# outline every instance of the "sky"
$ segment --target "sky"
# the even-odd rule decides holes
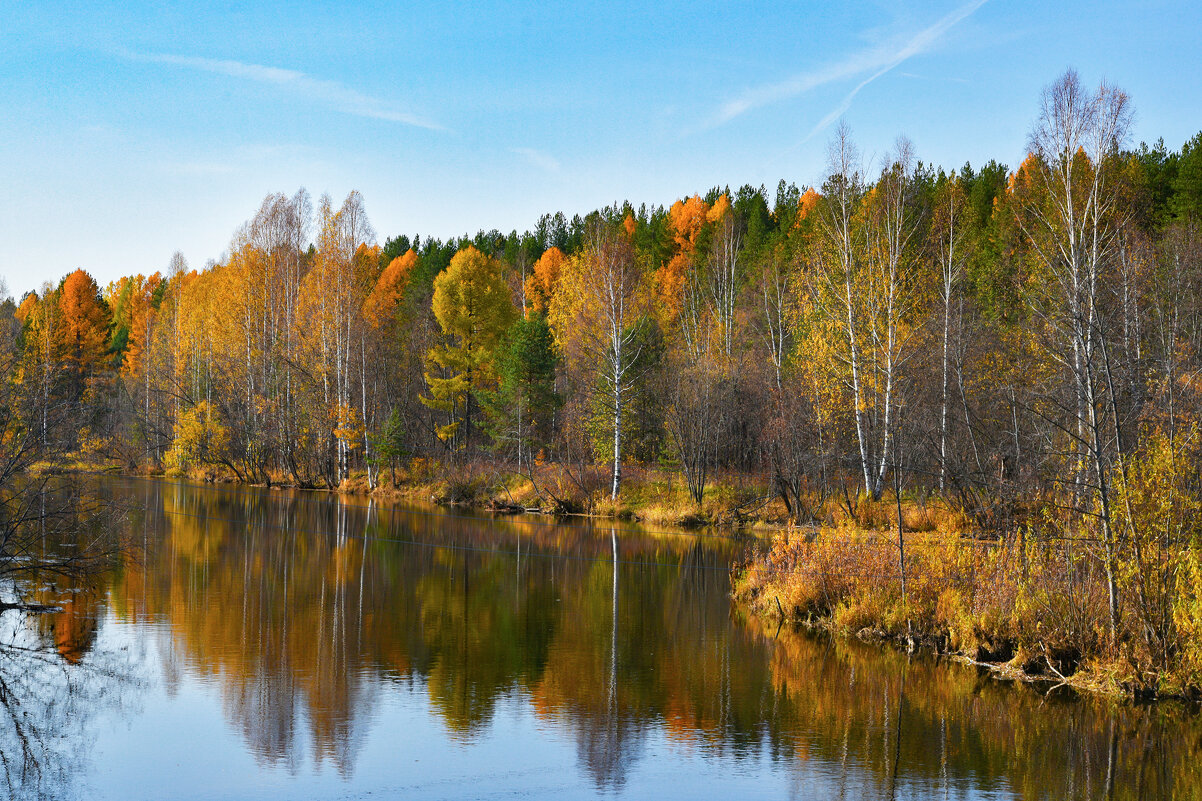
[[[546,212],[582,213],[615,202],[662,204],[718,186],[765,185],[771,196],[780,178],[802,186],[822,183],[827,143],[839,119],[846,121],[870,168],[905,134],[922,160],[951,169],[996,159],[1012,167],[1021,161],[1041,90],[1072,66],[1089,85],[1105,80],[1127,90],[1137,110],[1131,144],[1161,138],[1175,150],[1202,128],[1202,2],[1172,2],[771,2],[513,2],[371,3],[46,3],[0,0],[0,277],[15,297],[82,266],[102,285],[124,274],[162,272],[178,249],[196,269],[221,258],[233,234],[271,192],[329,194],[337,201],[359,189],[380,241],[403,233],[444,238],[486,230],[527,230]]]

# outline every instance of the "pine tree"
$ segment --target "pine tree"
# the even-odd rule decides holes
[[[549,439],[552,418],[561,401],[555,390],[555,369],[558,361],[551,329],[544,315],[535,313],[514,323],[507,332],[497,360],[499,387],[485,399],[485,408],[489,417],[491,434],[498,443],[515,442],[519,469],[530,463],[532,451]]]

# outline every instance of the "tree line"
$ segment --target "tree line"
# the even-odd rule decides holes
[[[904,137],[877,164],[866,164],[845,125],[834,132],[825,177],[817,186],[715,188],[665,206],[618,203],[583,216],[545,215],[531,231],[448,239],[399,235],[379,243],[359,193],[314,203],[307,192],[270,195],[234,236],[224,257],[197,271],[177,253],[164,271],[126,276],[102,288],[82,269],[6,305],[4,339],[15,426],[55,452],[98,453],[132,468],[226,472],[243,481],[335,487],[360,474],[374,487],[417,459],[453,465],[486,457],[531,476],[554,468],[589,495],[621,496],[624,466],[647,463],[679,470],[698,504],[718,473],[759,476],[796,522],[822,518],[824,507],[908,492],[936,494],[960,505],[981,529],[1014,528],[1048,496],[1094,522],[1108,554],[1119,540],[1123,476],[1150,447],[1195,453],[1202,320],[1199,222],[1202,218],[1202,133],[1177,150],[1130,143],[1131,101],[1114,86],[1089,87],[1070,71],[1043,92],[1025,160],[1014,169],[996,161],[949,171],[921,161]]]

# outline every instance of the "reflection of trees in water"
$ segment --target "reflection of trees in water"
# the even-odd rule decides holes
[[[94,577],[64,576],[39,591],[21,593],[41,604],[52,604],[59,610],[52,614],[41,614],[33,617],[42,639],[66,661],[73,664],[79,663],[95,644],[99,628],[99,620],[103,612],[102,592]]]
[[[130,544],[125,539],[121,503],[83,492],[75,479],[52,476],[33,477],[13,474],[14,463],[4,458],[5,443],[0,449],[0,611],[15,608],[35,608],[38,603],[28,597],[29,590],[43,587],[47,582],[80,581],[112,569],[132,554]],[[6,424],[0,419],[0,430]]]
[[[771,659],[778,706],[787,710],[794,726],[796,795],[810,798],[816,774],[833,782],[832,794],[848,798],[940,797],[973,799],[986,790],[1007,798],[1121,799],[1202,797],[1202,724],[1195,712],[1176,705],[1137,707],[1057,691],[1045,696],[1039,689],[1000,682],[987,672],[844,639],[813,636],[785,631],[778,634]]]
[[[611,614],[608,670],[604,679],[605,695],[605,706],[603,710],[590,710],[576,720],[577,734],[577,750],[581,760],[599,788],[621,789],[625,782],[628,771],[636,760],[644,739],[644,730],[635,716],[623,714],[619,706],[620,677],[618,665],[619,631],[619,583],[620,569],[616,531],[611,528],[612,566]]]
[[[986,788],[1034,798],[1049,786],[1068,797],[1089,797],[1113,786],[1121,799],[1124,782],[1149,789],[1197,790],[1196,723],[1171,720],[1171,711],[1119,710],[1091,702],[1068,702],[1001,685],[968,669],[942,666],[873,646],[796,634],[732,619],[726,566],[730,555],[696,538],[618,537],[605,528],[531,526],[382,509],[376,518],[342,499],[315,501],[278,493],[234,492],[147,484],[149,514],[160,516],[163,533],[144,570],[129,568],[112,591],[118,614],[130,620],[165,615],[171,622],[169,651],[179,671],[219,676],[226,714],[261,761],[297,770],[305,751],[350,776],[375,702],[385,686],[423,691],[453,739],[471,740],[487,729],[502,698],[526,698],[540,717],[568,730],[581,768],[599,789],[621,790],[655,729],[692,752],[735,760],[768,757],[795,771],[798,797],[812,796],[815,782],[846,797],[969,796]],[[1132,776],[1145,763],[1147,776]]]
[[[86,765],[91,738],[90,721],[100,712],[130,704],[130,693],[143,683],[136,677],[128,654],[122,651],[104,651],[93,648],[97,626],[94,605],[86,612],[79,605],[67,603],[62,612],[33,616],[15,610],[0,614],[0,761],[8,799],[49,799],[74,797],[82,793],[76,784]],[[81,640],[63,636],[63,632],[89,632]]]
[[[263,763],[282,765],[291,773],[296,774],[300,765],[299,756],[296,752],[297,718],[300,712],[297,688],[290,671],[273,672],[264,670],[241,681],[226,681],[223,696],[224,711],[227,717],[238,725],[253,754]]]
[[[172,623],[168,665],[221,678],[225,710],[260,760],[297,769],[297,740],[309,730],[315,759],[328,760],[348,774],[381,679],[393,677],[422,684],[453,737],[471,738],[491,721],[497,701],[520,689],[530,696],[561,685],[541,697],[549,712],[569,706],[580,714],[580,754],[602,785],[619,785],[650,721],[646,702],[663,691],[657,676],[653,644],[670,643],[677,662],[686,662],[691,632],[669,632],[674,618],[687,617],[692,625],[727,626],[726,573],[713,569],[723,559],[697,546],[695,538],[620,538],[581,527],[523,527],[513,523],[437,517],[398,510],[375,519],[349,503],[295,501],[281,495],[241,493],[147,483],[145,506],[165,531],[158,548],[149,548],[146,570],[129,569],[113,592],[120,616],[136,620],[166,614]],[[580,681],[572,661],[595,657],[599,663]],[[712,599],[701,604],[695,594],[704,586]]]
[[[594,718],[587,711],[573,721],[576,731],[576,748],[579,759],[599,789],[618,790],[623,789],[629,772],[640,756],[646,735],[646,725],[633,716],[627,717],[615,712]]]
[[[128,653],[97,651],[99,620],[103,612],[102,574],[117,569],[131,552],[122,535],[121,505],[108,498],[81,493],[74,479],[20,474],[30,458],[28,431],[10,428],[14,418],[5,416],[0,475],[0,767],[9,798],[54,798],[74,795],[73,781],[85,760],[89,721],[98,710],[123,702],[122,690],[134,683]]]
[[[364,612],[357,587],[362,585],[366,542],[348,530],[346,517],[334,506],[328,520],[300,519],[293,507],[266,503],[244,503],[255,496],[228,495],[205,499],[183,487],[168,487],[159,503],[164,510],[165,539],[152,555],[147,576],[128,576],[120,589],[129,600],[127,614],[169,614],[172,638],[165,648],[184,672],[219,676],[226,716],[239,727],[257,760],[296,772],[301,764],[302,735],[308,730],[312,759],[317,763],[329,762],[345,777],[351,773],[365,715],[377,682],[359,666]],[[287,533],[317,523],[325,534],[315,537]]]

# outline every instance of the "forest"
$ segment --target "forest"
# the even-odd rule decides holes
[[[1126,665],[1114,681],[1144,689],[1194,686],[1202,671],[1202,433],[1202,132],[1177,149],[1131,142],[1133,102],[1113,85],[1089,86],[1071,70],[1043,91],[1022,163],[940,168],[924,161],[905,137],[870,166],[842,123],[828,142],[828,171],[816,186],[718,187],[662,205],[619,203],[583,215],[547,214],[525,233],[490,231],[448,240],[399,233],[380,244],[360,193],[314,201],[306,191],[268,195],[217,260],[194,270],[178,252],[165,267],[100,285],[82,268],[2,306],[3,438],[32,469],[111,469],[267,484],[382,491],[414,486],[439,498],[688,522],[770,521],[788,526],[767,560],[750,564],[738,590],[768,615],[829,617],[843,627],[929,636],[958,650],[1068,676],[1095,654]]]

